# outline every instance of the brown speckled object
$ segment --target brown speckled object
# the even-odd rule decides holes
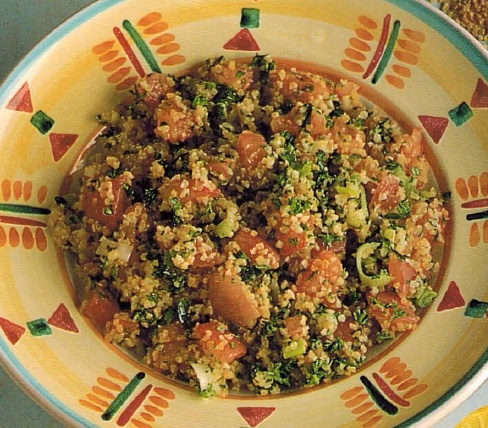
[[[480,41],[484,42],[488,42],[488,0],[438,0],[437,3],[439,3],[442,11],[452,18],[467,30],[476,38]]]

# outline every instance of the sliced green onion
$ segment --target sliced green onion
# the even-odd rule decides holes
[[[376,249],[380,246],[380,243],[375,242],[373,243],[366,243],[360,246],[357,251],[356,258],[356,264],[361,284],[371,288],[377,287],[375,288],[383,289],[393,279],[390,275],[383,273],[378,275],[370,276],[365,273],[363,269],[363,261],[373,254]]]
[[[366,193],[364,188],[360,183],[358,188],[359,196],[359,207],[358,209],[348,213],[346,217],[346,220],[348,224],[355,228],[359,228],[366,224],[369,214],[367,204]]]
[[[306,341],[302,338],[300,338],[296,340],[293,340],[287,345],[283,348],[283,358],[288,359],[302,355],[306,352],[306,348],[307,346]]]
[[[235,230],[232,221],[227,218],[223,220],[216,226],[215,231],[215,235],[220,238],[224,238],[226,237],[231,238],[234,234]]]
[[[416,305],[421,308],[425,308],[429,306],[438,294],[436,292],[430,289],[423,289],[415,300]]]
[[[396,230],[391,228],[388,228],[384,230],[383,235],[384,238],[391,242],[394,242],[396,233]]]

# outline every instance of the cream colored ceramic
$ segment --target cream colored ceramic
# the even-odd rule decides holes
[[[356,427],[429,426],[472,392],[488,375],[488,263],[488,63],[488,56],[483,48],[421,1],[295,0],[106,0],[95,3],[50,35],[17,67],[0,92],[0,355],[7,368],[32,395],[66,423],[73,426],[192,427],[296,427]],[[306,392],[267,398],[248,396],[204,400],[185,388],[170,382],[105,343],[78,312],[64,260],[56,250],[45,222],[63,180],[98,130],[93,116],[115,104],[138,77],[152,71],[178,72],[209,56],[250,57],[257,53],[308,62],[361,83],[363,93],[411,126],[421,126],[442,192],[450,192],[451,228],[438,282],[439,295],[416,331],[378,355],[356,375]]]

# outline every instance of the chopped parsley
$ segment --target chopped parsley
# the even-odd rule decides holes
[[[288,204],[289,208],[289,213],[292,215],[296,215],[302,213],[306,211],[310,208],[311,204],[310,200],[305,200],[293,197],[289,200]]]

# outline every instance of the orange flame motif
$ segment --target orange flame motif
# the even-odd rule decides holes
[[[479,176],[473,175],[467,178],[459,177],[455,183],[455,189],[457,194],[463,202],[460,206],[470,212],[466,216],[466,220],[472,222],[469,234],[469,247],[477,247],[482,242],[488,245],[488,172],[482,172]]]
[[[98,58],[104,72],[108,73],[107,82],[115,85],[116,90],[124,91],[131,87],[138,79],[150,72],[161,72],[161,67],[172,67],[183,63],[187,60],[183,55],[179,54],[180,46],[176,41],[174,35],[168,32],[169,24],[162,20],[162,15],[158,12],[151,12],[139,19],[134,26],[130,20],[124,20],[121,25],[113,28],[114,39],[101,42],[93,47],[92,51]]]
[[[358,18],[357,26],[354,30],[354,36],[349,39],[349,43],[344,52],[345,57],[340,64],[349,72],[361,75],[364,80],[370,77],[373,84],[377,84],[385,72],[385,79],[389,84],[397,89],[404,89],[405,81],[412,76],[411,68],[418,64],[418,59],[421,52],[421,46],[425,41],[425,35],[418,31],[407,28],[402,28],[401,23],[398,19],[392,23],[392,18],[389,14],[384,17],[382,24],[380,24],[370,17],[363,15]]]
[[[34,249],[43,252],[47,249],[48,244],[46,235],[44,231],[46,224],[43,220],[34,217],[44,216],[50,213],[49,209],[37,206],[45,203],[47,192],[47,186],[40,186],[35,193],[32,181],[28,180],[24,182],[17,180],[14,181],[6,179],[1,182],[0,189],[0,248],[9,245],[14,248],[21,246],[27,250]],[[30,201],[35,198],[36,206],[30,205]]]
[[[107,421],[117,416],[117,426],[124,426],[130,424],[139,428],[151,428],[156,420],[164,416],[164,409],[169,408],[169,401],[176,399],[174,394],[171,390],[161,387],[157,387],[147,383],[142,389],[138,388],[143,382],[145,376],[144,372],[139,372],[131,379],[116,369],[108,367],[103,375],[96,378],[96,384],[92,386],[90,392],[78,401],[82,406],[100,414],[103,421]]]
[[[407,408],[411,405],[410,400],[416,396],[426,391],[428,387],[426,383],[421,383],[398,357],[392,357],[385,362],[381,367],[378,373],[372,373],[373,382],[367,376],[361,376],[360,380],[362,384],[354,387],[341,394],[340,397],[344,402],[345,407],[351,411],[363,428],[370,428],[374,427],[387,415],[393,415],[397,414],[400,408]]]

